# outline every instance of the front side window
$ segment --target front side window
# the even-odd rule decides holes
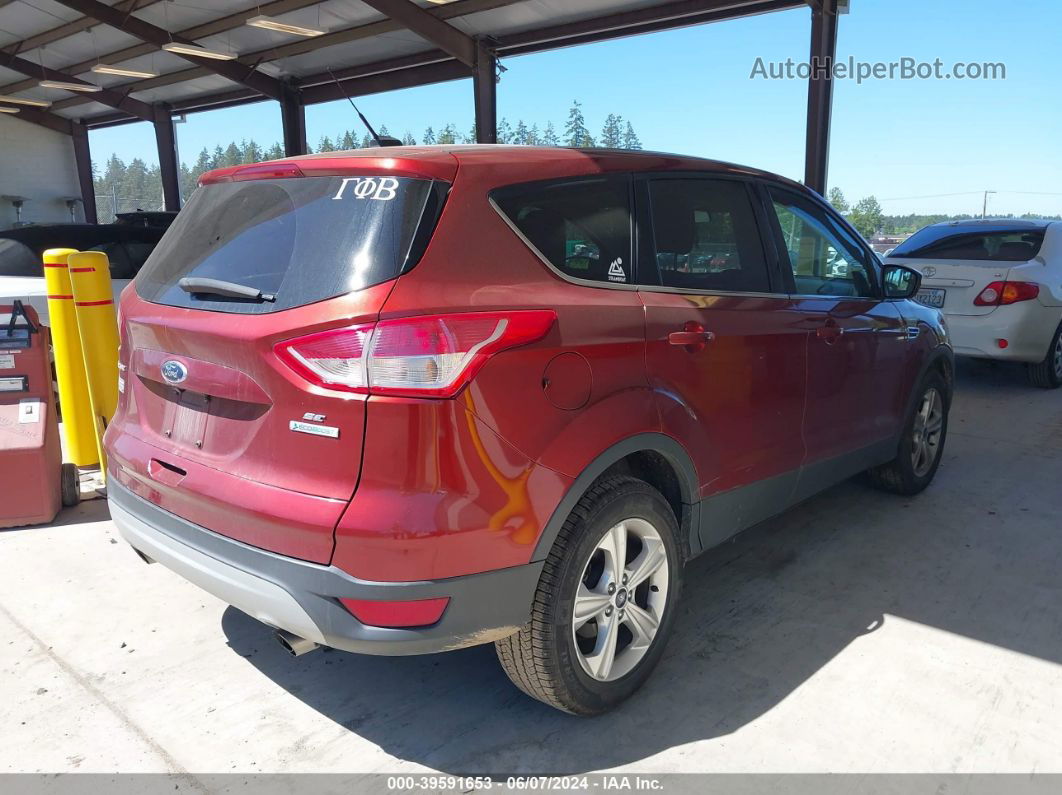
[[[653,179],[649,185],[655,262],[661,286],[705,291],[770,292],[770,285],[767,267],[752,205],[745,184],[736,181],[713,179]]]
[[[630,183],[625,175],[513,186],[492,191],[491,197],[504,215],[552,266],[567,276],[597,282],[625,284],[632,282]]]
[[[770,188],[772,206],[780,226],[783,248],[792,269],[796,294],[847,297],[875,297],[873,281],[864,256],[850,236],[821,209],[808,200],[795,194]]]

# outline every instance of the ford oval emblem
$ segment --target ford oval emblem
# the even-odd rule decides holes
[[[188,368],[182,363],[175,360],[168,360],[161,365],[161,374],[164,380],[170,384],[177,384],[185,381],[188,375]]]

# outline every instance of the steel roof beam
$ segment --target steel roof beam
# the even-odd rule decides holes
[[[475,39],[447,23],[409,0],[361,0],[366,4],[448,53],[469,68],[476,67],[476,43]]]
[[[171,42],[192,44],[196,42],[165,30],[130,14],[124,13],[95,0],[54,0],[60,4],[94,18],[101,22],[158,47]],[[284,98],[286,90],[282,82],[239,62],[214,60],[183,54],[180,57],[207,70],[275,99]]]
[[[65,72],[49,68],[14,55],[0,57],[0,65],[29,76],[37,77],[37,80],[43,79],[61,81],[89,86],[94,85]],[[124,93],[106,88],[90,93],[91,100],[126,112],[143,120],[150,121],[154,118],[151,105],[128,96]]]
[[[198,25],[180,31],[175,35],[192,40],[200,39],[242,27],[248,17],[260,13],[266,15],[278,15],[316,4],[321,0],[274,0],[274,2],[253,5],[246,10],[238,12]],[[87,71],[97,63],[118,64],[145,55],[157,52],[159,48],[152,44],[141,43],[74,64],[64,65],[61,69],[75,75]],[[35,85],[35,81],[21,81],[0,87],[0,94],[11,94]],[[144,8],[158,0],[144,1],[136,9]],[[88,19],[88,27],[100,24],[96,19]],[[20,51],[31,48],[28,46],[20,46]],[[18,45],[28,44],[32,40],[28,39]],[[0,53],[6,52],[8,48],[1,48]],[[125,4],[119,4],[115,7],[122,8]]]

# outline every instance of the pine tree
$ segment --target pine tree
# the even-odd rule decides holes
[[[513,131],[510,142],[519,145],[527,145],[528,127],[522,119],[519,119]]]
[[[541,135],[539,131],[537,123],[535,123],[527,130],[526,144],[530,146],[536,146],[541,144]]]
[[[573,101],[568,120],[565,127],[564,142],[566,146],[577,147],[593,147],[595,143],[586,126],[580,103],[577,101]]]
[[[375,145],[375,141],[368,132],[363,134],[360,143],[360,148],[369,148]]]
[[[224,152],[221,146],[217,145],[214,150],[211,157],[210,168],[214,169],[222,167],[225,156]]]
[[[404,135],[402,140],[404,145],[416,145],[416,140],[407,129]]]
[[[625,130],[623,136],[622,148],[632,150],[642,150],[642,145],[640,140],[634,130],[630,121],[627,121]]]
[[[357,146],[352,131],[348,130],[343,135],[341,145],[343,150],[351,150],[357,148]]]
[[[605,120],[601,135],[601,146],[614,149],[623,147],[623,136],[622,117],[610,112]]]
[[[429,145],[436,144],[437,142],[435,134],[433,128],[429,126],[426,130],[422,138],[424,144]]]
[[[513,132],[510,124],[505,117],[498,124],[496,130],[496,142],[499,144],[508,144],[513,142]]]
[[[139,158],[134,158],[125,170],[119,190],[119,206],[122,211],[133,211],[139,209],[153,209],[149,171],[144,161]]]
[[[321,152],[330,152],[335,150],[332,140],[328,136],[324,136],[319,140],[318,151]]]
[[[231,142],[222,155],[219,165],[225,167],[237,165],[243,163],[243,154],[240,148],[235,142]]]
[[[275,142],[266,153],[266,159],[271,160],[282,159],[285,155],[284,149],[279,142]]]
[[[262,161],[264,158],[261,147],[252,139],[244,145],[243,158],[243,163],[254,163]]]
[[[464,143],[469,144],[474,144],[478,143],[478,135],[476,127],[474,122],[468,133],[465,137]]]
[[[552,122],[547,122],[542,134],[541,143],[545,146],[559,146],[560,142]]]
[[[457,143],[457,131],[453,124],[448,124],[440,130],[438,137],[438,143],[450,145]]]

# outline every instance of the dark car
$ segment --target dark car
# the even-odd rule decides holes
[[[646,153],[502,146],[389,148],[325,154],[210,172],[121,301],[122,395],[105,437],[111,518],[132,547],[278,630],[278,639],[296,655],[323,645],[371,655],[420,654],[494,641],[501,664],[519,689],[577,715],[603,712],[633,693],[660,659],[674,620],[687,560],[849,476],[866,471],[879,487],[909,496],[928,486],[941,459],[952,391],[953,354],[939,312],[913,302],[920,275],[906,266],[884,266],[849,224],[815,193],[776,175],[701,159]]]
[[[47,297],[42,265],[43,251],[54,248],[103,251],[109,257],[115,298],[137,273],[161,238],[166,228],[157,225],[115,224],[96,225],[86,224],[48,224],[26,226],[0,231],[0,303],[18,298],[33,306],[45,325],[49,324]]]

